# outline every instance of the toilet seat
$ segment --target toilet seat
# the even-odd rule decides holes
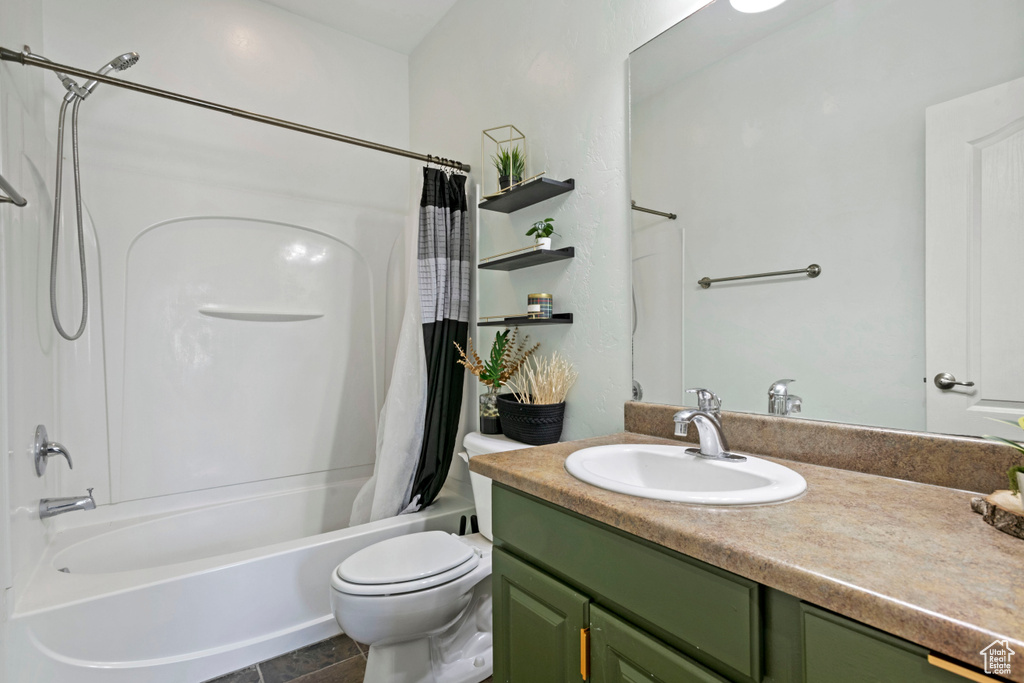
[[[337,567],[331,585],[338,591],[352,595],[379,596],[415,592],[442,585],[463,576],[476,568],[480,561],[480,551],[450,534],[439,531],[429,531],[400,536],[380,542],[354,553]]]

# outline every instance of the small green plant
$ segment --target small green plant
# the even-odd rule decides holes
[[[559,234],[554,231],[553,222],[553,218],[547,218],[543,220],[535,222],[525,235],[529,236],[533,236],[537,238],[545,238],[549,237],[553,234]]]
[[[499,148],[497,155],[492,155],[491,160],[498,172],[499,178],[505,176],[522,178],[525,171],[525,157],[518,145],[511,148]]]
[[[1009,486],[1012,493],[1016,494],[1020,493],[1020,490],[1016,474],[1020,472],[1024,473],[1024,466],[1014,466],[1009,469],[1007,473]],[[1024,455],[1024,445],[1018,442],[996,436],[988,435],[984,435],[984,438],[1002,442],[1014,448]],[[1024,430],[1024,416],[1015,421],[1004,420],[993,418],[987,418],[1010,425],[1016,425]]]

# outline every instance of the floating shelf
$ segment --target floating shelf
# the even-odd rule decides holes
[[[519,316],[506,318],[503,320],[493,320],[477,323],[477,327],[492,326],[517,326],[540,325],[569,324],[573,323],[573,313],[560,313],[554,314],[552,318],[544,319],[532,319],[527,316]]]
[[[485,200],[478,205],[480,209],[506,213],[510,213],[573,190],[575,185],[574,178],[562,181],[541,177],[514,188],[499,196]]]
[[[478,265],[478,269],[488,269],[504,271],[510,271],[557,261],[574,258],[574,247],[566,247],[558,250],[544,249],[539,249],[514,255],[509,257],[482,262]]]

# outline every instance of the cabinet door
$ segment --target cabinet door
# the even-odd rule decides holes
[[[628,623],[594,605],[590,609],[591,629],[592,683],[726,683],[726,679],[722,678]]]
[[[587,628],[589,615],[589,598],[496,547],[492,554],[494,653],[494,682],[499,683],[575,683],[583,681],[581,672],[580,631]]]
[[[803,603],[803,627],[805,683],[962,683],[965,679],[928,663],[926,649],[832,613]]]

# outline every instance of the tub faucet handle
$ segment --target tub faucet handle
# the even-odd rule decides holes
[[[45,472],[48,458],[57,455],[63,456],[66,460],[70,469],[73,469],[72,459],[68,450],[62,444],[48,440],[48,435],[44,425],[38,425],[35,434],[35,440],[33,450],[35,466],[37,476],[42,477]]]

